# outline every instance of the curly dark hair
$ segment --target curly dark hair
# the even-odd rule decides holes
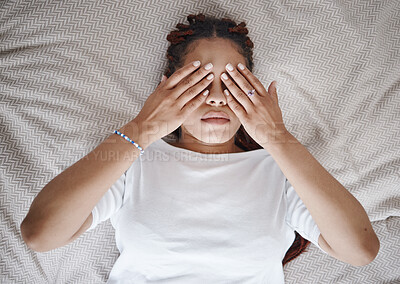
[[[168,64],[167,69],[164,75],[168,78],[177,70],[182,67],[185,60],[185,56],[195,48],[195,44],[191,44],[197,40],[205,38],[222,38],[231,40],[239,53],[245,57],[246,61],[246,66],[252,73],[253,65],[253,50],[254,44],[247,35],[248,33],[245,21],[238,24],[234,21],[228,18],[224,18],[220,19],[200,13],[196,15],[190,14],[187,18],[189,24],[184,24],[180,23],[176,25],[177,30],[172,31],[168,34],[167,39],[170,43],[167,52]],[[282,262],[283,266],[284,265],[297,257],[307,248],[310,242],[302,237],[295,231],[296,236],[294,242],[287,252]],[[249,151],[263,148],[248,135],[242,124],[235,135],[235,144],[246,151]],[[181,127],[172,132],[175,137],[179,139],[181,135]]]

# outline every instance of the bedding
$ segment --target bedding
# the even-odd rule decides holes
[[[400,283],[400,93],[400,1],[330,1],[326,0],[310,1],[225,1],[221,0],[203,1],[135,1],[76,0],[64,1],[34,0],[30,1],[4,0],[0,2],[0,149],[1,153],[0,204],[0,283],[105,283],[118,254],[112,226],[108,220],[68,245],[45,253],[36,253],[27,247],[21,237],[20,225],[36,195],[50,180],[91,151],[115,130],[134,118],[157,85],[166,66],[167,35],[179,23],[187,23],[187,15],[200,13],[231,18],[238,23],[245,21],[254,45],[254,73],[266,87],[276,79],[280,106],[286,127],[334,177],[346,187],[364,207],[380,240],[381,247],[377,258],[365,267],[354,267],[326,255],[313,245],[284,267],[285,279],[289,283]]]

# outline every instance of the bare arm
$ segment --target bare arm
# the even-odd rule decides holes
[[[321,247],[331,255],[339,260],[355,266],[363,266],[370,263],[377,255],[380,247],[380,243],[365,210],[358,200],[332,176],[290,132],[284,132],[277,140],[278,143],[264,146],[273,157],[307,208],[321,232],[321,236],[318,240]]]
[[[29,247],[36,251],[48,251],[62,246],[72,241],[78,230],[86,228],[91,224],[91,212],[95,206],[106,192],[140,155],[140,150],[117,134],[112,134],[92,151],[50,181],[39,193],[35,198],[26,217],[21,224],[22,237]],[[139,144],[144,149],[152,143],[148,138],[147,132],[141,130],[140,124],[134,119],[118,130]]]
[[[21,225],[22,238],[34,251],[47,251],[64,245],[75,239],[89,225],[92,210],[106,192],[130,166],[138,158],[140,151],[135,146],[116,134],[112,134],[90,153],[68,168],[48,183],[35,198],[27,215]],[[203,103],[206,97],[200,93],[213,81],[205,77],[211,69],[200,68],[191,62],[178,70],[167,79],[165,76],[154,92],[149,96],[140,112],[134,119],[119,130],[138,144],[144,149],[154,141],[163,137],[179,127],[191,113]]]

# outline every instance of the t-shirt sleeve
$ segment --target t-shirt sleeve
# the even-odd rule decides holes
[[[285,178],[285,188],[287,203],[286,222],[292,229],[296,231],[304,238],[308,240],[318,247],[320,250],[326,254],[329,254],[321,248],[318,243],[318,239],[320,234],[320,231],[317,225],[312,218],[310,213],[304,204],[287,178]]]
[[[121,176],[108,190],[103,196],[100,200],[95,206],[92,211],[93,220],[91,226],[86,230],[89,231],[93,229],[100,223],[107,220],[112,216],[122,207],[125,190],[126,170]]]

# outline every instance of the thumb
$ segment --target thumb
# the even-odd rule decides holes
[[[268,94],[269,92],[277,103],[278,102],[277,85],[277,81],[274,80],[270,85],[268,90]]]

